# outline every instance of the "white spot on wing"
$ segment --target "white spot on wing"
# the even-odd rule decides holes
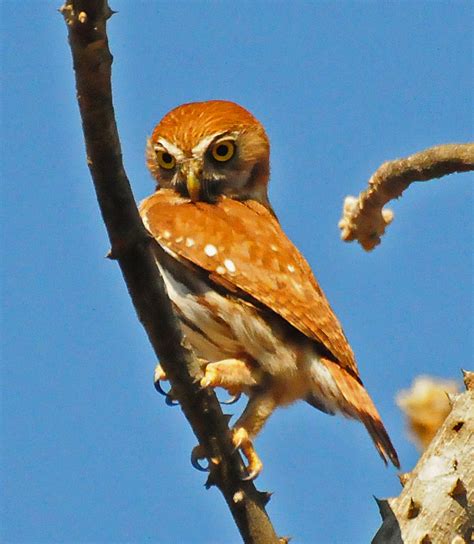
[[[225,273],[226,271],[225,267],[221,266],[219,266],[216,268],[216,272],[221,275]]]
[[[183,240],[183,236],[180,236],[176,238],[175,241],[177,243],[181,243]]]
[[[190,248],[191,247],[195,245],[194,239],[187,237],[185,243],[186,247]]]
[[[167,240],[171,238],[171,232],[167,230],[163,231],[163,238],[167,239]]]
[[[207,244],[204,249],[205,254],[209,257],[212,257],[216,255],[218,251],[217,252],[217,248],[213,245],[211,244]]]
[[[276,245],[272,244],[271,243],[270,247],[272,251],[276,252],[278,251],[278,247]]]
[[[233,273],[236,271],[236,267],[234,263],[231,259],[225,259],[224,261],[224,265],[227,270],[231,273]]]
[[[289,272],[293,273],[295,271],[295,267],[293,265],[289,264],[288,266],[287,264],[287,268]]]

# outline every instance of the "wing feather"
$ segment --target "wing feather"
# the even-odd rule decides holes
[[[177,195],[173,191],[161,189],[141,203],[140,212],[146,226],[159,243],[180,256],[208,272],[210,281],[227,286],[232,285],[255,299],[283,318],[302,333],[323,345],[342,366],[358,377],[358,372],[354,356],[339,322],[317,282],[308,263],[284,233],[274,214],[256,201],[238,201],[222,197],[217,203],[192,202]]]

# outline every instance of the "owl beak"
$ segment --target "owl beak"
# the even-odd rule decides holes
[[[199,170],[197,165],[191,165],[186,175],[186,183],[189,196],[192,202],[199,200],[200,194],[201,184],[199,178]]]

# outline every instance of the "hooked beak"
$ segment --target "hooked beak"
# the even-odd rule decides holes
[[[189,196],[192,202],[199,200],[201,185],[199,177],[200,177],[200,169],[198,165],[194,163],[189,165],[189,168],[186,173],[186,184]]]

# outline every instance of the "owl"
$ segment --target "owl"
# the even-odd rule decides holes
[[[276,408],[302,400],[328,414],[338,413],[363,422],[385,464],[389,460],[399,468],[398,457],[375,406],[361,381],[354,355],[338,320],[305,259],[284,233],[268,199],[270,145],[264,127],[250,112],[233,102],[214,100],[181,105],[168,113],[155,128],[147,144],[147,165],[157,184],[156,192],[141,203],[140,214],[146,227],[154,239],[153,252],[184,333],[202,364],[201,387],[224,388],[232,395],[246,394],[249,402],[232,429],[232,438],[247,460],[248,479],[256,478],[263,466],[254,446],[254,439]],[[164,372],[158,366],[155,378],[166,379]],[[205,452],[198,446],[194,457],[205,457]]]

